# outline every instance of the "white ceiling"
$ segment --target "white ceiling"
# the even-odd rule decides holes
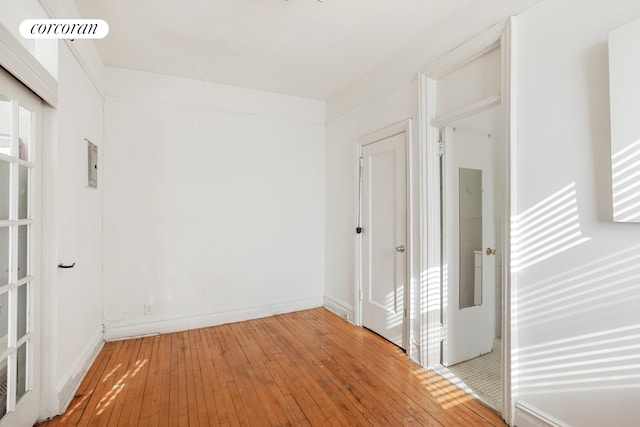
[[[355,82],[371,68],[460,10],[472,4],[478,4],[478,0],[322,0],[148,0],[75,0],[83,17],[105,19],[111,30],[105,39],[95,41],[105,65],[210,81],[323,100]]]

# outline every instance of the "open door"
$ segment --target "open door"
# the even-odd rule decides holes
[[[442,364],[448,366],[491,352],[496,329],[495,282],[496,237],[493,211],[492,160],[491,137],[486,134],[449,127],[445,127],[442,132],[444,139],[442,200],[444,205],[443,226],[443,284],[442,301],[445,333],[443,341]]]

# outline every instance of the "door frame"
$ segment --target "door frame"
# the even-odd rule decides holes
[[[406,237],[405,241],[406,259],[405,283],[403,301],[405,312],[403,316],[403,328],[402,346],[409,355],[411,350],[409,344],[412,331],[410,319],[411,315],[410,304],[410,295],[411,283],[414,283],[412,273],[414,265],[413,258],[415,253],[411,238],[414,234],[412,206],[411,159],[412,119],[410,118],[358,138],[355,148],[356,164],[356,219],[355,217],[356,227],[360,227],[362,223],[362,167],[361,160],[364,146],[401,134],[405,133],[405,164],[406,186]],[[355,275],[355,316],[354,323],[358,326],[362,326],[362,267],[363,242],[362,234],[356,232],[355,257],[356,262]]]
[[[441,225],[442,207],[440,201],[440,148],[439,128],[443,121],[447,121],[486,109],[489,104],[501,103],[504,135],[504,146],[502,159],[504,190],[503,198],[502,255],[502,416],[512,426],[514,422],[517,372],[512,371],[513,363],[511,349],[515,347],[515,336],[512,331],[515,320],[511,309],[513,298],[511,289],[515,287],[516,278],[511,269],[511,228],[510,219],[517,202],[515,193],[516,163],[516,93],[514,89],[517,77],[515,73],[517,20],[510,17],[435,61],[419,73],[419,136],[421,152],[419,163],[422,186],[420,202],[421,225],[420,230],[420,269],[421,273],[420,290],[420,325],[422,348],[422,365],[432,369],[440,366],[440,344],[443,332],[441,322],[442,311],[440,306],[441,292]],[[495,49],[500,49],[502,65],[501,93],[475,103],[436,120],[437,92],[437,80],[461,68]]]

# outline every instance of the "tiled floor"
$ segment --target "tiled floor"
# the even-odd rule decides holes
[[[499,338],[494,344],[493,351],[481,356],[449,367],[447,377],[472,394],[476,395],[479,399],[500,412],[502,408],[501,397],[501,349]]]

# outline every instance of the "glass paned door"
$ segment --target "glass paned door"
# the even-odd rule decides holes
[[[34,196],[38,191],[35,178],[38,174],[38,151],[36,141],[42,106],[38,99],[0,68],[0,426],[11,425],[30,425],[38,417],[39,401],[38,381],[36,377],[39,346],[39,336],[34,328],[36,311],[34,305],[39,277],[36,254],[39,243],[36,233],[39,224],[34,219],[38,203]]]

